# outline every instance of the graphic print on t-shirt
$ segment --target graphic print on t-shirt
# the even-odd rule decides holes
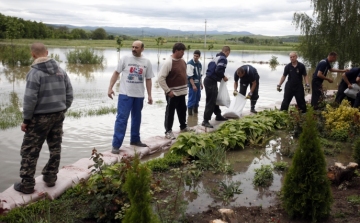
[[[133,64],[129,64],[130,68],[129,71],[130,71],[128,76],[127,78],[127,82],[130,83],[143,83],[143,77],[144,69],[141,67],[137,65]]]

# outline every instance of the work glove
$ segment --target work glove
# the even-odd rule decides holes
[[[238,91],[234,90],[233,93],[234,96],[236,97],[238,95]]]
[[[309,84],[305,84],[305,92],[309,93],[310,91],[310,85]]]
[[[277,85],[277,91],[280,92],[282,91],[281,86],[282,85]]]
[[[252,95],[252,93],[250,91],[246,97],[246,99],[250,99]]]

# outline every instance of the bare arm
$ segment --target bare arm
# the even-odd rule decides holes
[[[195,91],[196,93],[197,89],[197,88],[192,77],[191,79],[190,77],[189,81],[191,84],[194,92]]]
[[[108,90],[108,97],[112,99],[114,98],[112,97],[116,95],[115,94],[113,90],[114,89],[112,89],[118,78],[120,73],[119,73],[116,71],[115,70],[110,80],[110,82]]]
[[[320,71],[318,71],[317,76],[318,77],[324,80],[326,80],[330,83],[331,83],[334,81],[330,78],[328,78],[322,74],[324,73]],[[329,70],[332,71],[332,69]]]
[[[237,90],[238,88],[238,82],[234,82],[234,91],[239,91]]]
[[[150,79],[146,79],[146,86],[148,97],[148,104],[152,104],[153,103],[151,91],[152,91],[152,80]]]
[[[257,85],[256,81],[253,81],[252,83],[252,87],[251,87],[250,91],[251,95],[255,90]]]
[[[345,72],[344,74],[343,72],[342,77],[343,79],[348,86],[348,88],[350,88],[351,90],[352,86],[348,79]]]
[[[281,86],[285,80],[286,78],[287,77],[283,75],[280,80],[279,85]]]
[[[309,85],[308,77],[309,76],[305,75],[303,77],[305,84]]]

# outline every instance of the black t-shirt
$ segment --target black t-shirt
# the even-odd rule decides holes
[[[305,65],[299,62],[297,62],[297,66],[295,67],[290,63],[285,66],[283,76],[288,76],[288,81],[287,83],[294,86],[301,84],[302,84],[302,80],[303,76],[306,76],[307,74],[306,70]]]
[[[253,66],[249,65],[245,65],[241,66],[245,72],[244,76],[241,78],[238,76],[236,71],[235,70],[234,77],[234,81],[237,82],[238,82],[240,78],[240,84],[249,84],[255,81],[255,80],[259,80],[259,76],[256,69]]]
[[[328,70],[332,69],[331,65],[327,58],[325,59],[324,59],[319,62],[313,75],[313,81],[320,82],[318,83],[323,83],[321,82],[325,81],[317,76],[319,70],[320,71],[322,72],[324,76],[326,76],[328,72]]]
[[[356,78],[359,77],[360,77],[360,68],[356,67],[353,68],[349,71],[345,73],[346,77],[347,77],[350,83],[356,83]]]

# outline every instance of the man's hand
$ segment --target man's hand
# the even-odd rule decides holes
[[[226,83],[228,80],[228,79],[225,75],[223,79]]]
[[[167,96],[170,96],[168,97],[173,98],[175,96],[171,90],[170,92],[168,92]]]
[[[348,84],[348,88],[351,89],[353,88],[352,84]]]
[[[192,86],[193,91],[196,92],[197,90],[197,88],[195,84]]]
[[[277,85],[277,91],[280,92],[282,91],[281,86],[282,85]]]
[[[108,97],[112,99],[114,98],[112,97],[116,95],[115,94],[113,90],[111,89],[109,89],[108,92]]]
[[[333,80],[330,78],[328,78],[328,82],[331,83],[333,83]]]
[[[27,130],[27,124],[23,123],[21,125],[21,130],[24,132],[28,131]]]
[[[233,94],[235,97],[238,95],[238,91],[236,90],[235,91],[234,89]]]
[[[246,97],[246,99],[250,99],[252,95],[252,93],[250,91]]]
[[[305,92],[309,93],[310,91],[310,85],[309,84],[305,84]]]
[[[153,100],[151,96],[148,96],[148,102],[147,103],[151,105],[152,103],[153,105]]]
[[[203,84],[201,84],[200,87],[201,90],[203,90]]]

